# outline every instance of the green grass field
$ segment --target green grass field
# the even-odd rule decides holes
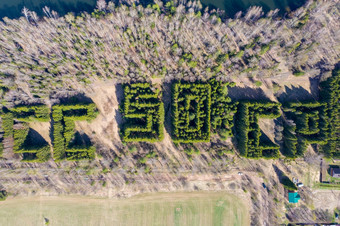
[[[233,225],[250,225],[250,220],[249,211],[246,205],[242,200],[235,196],[227,193],[215,193],[197,192],[195,193],[161,193],[139,196],[128,199],[120,200],[115,200],[73,197],[41,197],[14,199],[9,199],[0,203],[0,225],[23,225],[27,226],[32,225],[46,225],[45,217],[49,221],[48,225],[60,225],[64,226],[73,225],[84,225],[143,226],[157,226],[171,225],[178,226],[207,226],[212,225],[216,226]]]
[[[315,183],[313,187],[315,189],[323,189],[336,190],[340,190],[340,184],[335,184],[319,183]]]

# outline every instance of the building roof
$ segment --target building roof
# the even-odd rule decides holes
[[[333,175],[334,174],[340,174],[340,168],[332,168]]]
[[[298,202],[300,199],[300,195],[296,192],[289,192],[288,195],[289,199],[289,203],[298,203]]]

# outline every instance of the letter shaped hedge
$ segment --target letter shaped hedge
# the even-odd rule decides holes
[[[123,86],[124,90],[124,99],[121,111],[124,117],[126,122],[123,126],[121,136],[124,142],[136,142],[143,141],[154,142],[163,140],[164,134],[164,107],[161,101],[161,90],[151,86],[151,84],[147,83],[136,83],[134,84],[126,84]]]
[[[329,125],[328,121],[327,112],[327,103],[312,102],[298,103],[291,102],[286,104],[283,108],[285,113],[284,132],[283,131],[284,137],[283,151],[285,155],[291,158],[302,156],[307,148],[308,144],[319,144],[323,145],[327,144],[329,135],[328,130]]]
[[[188,143],[201,142],[210,142],[210,124],[211,102],[211,87],[209,84],[189,83],[182,83],[178,82],[173,84],[172,91],[172,117],[173,131],[172,129],[173,140],[176,142]]]
[[[22,161],[31,162],[43,162],[47,161],[50,157],[50,146],[44,139],[43,142],[37,143],[35,138],[31,137],[29,134],[30,129],[28,122],[48,122],[50,118],[50,111],[48,107],[44,105],[37,105],[35,106],[19,106],[11,109],[7,112],[3,118],[4,131],[5,133],[4,137],[13,136],[14,140],[13,152],[18,154],[22,154]]]
[[[57,161],[65,159],[72,160],[93,159],[95,155],[96,150],[94,146],[78,145],[74,145],[72,141],[75,135],[75,121],[81,121],[85,120],[90,121],[96,118],[98,112],[95,104],[91,103],[91,104],[62,105],[56,105],[52,107],[53,127],[53,143],[54,159]]]
[[[235,118],[236,136],[239,150],[241,155],[250,158],[258,158],[262,157],[267,158],[279,158],[279,146],[271,142],[264,143],[260,142],[261,130],[258,124],[258,118],[267,118],[274,119],[280,116],[280,103],[267,102],[263,103],[259,102],[240,102],[238,106],[238,111]]]
[[[4,141],[5,139],[13,136],[13,126],[14,122],[13,119],[13,115],[12,113],[7,111],[5,112],[4,113],[1,109],[0,114],[1,112],[1,122],[0,141],[0,157],[2,156],[4,147]]]

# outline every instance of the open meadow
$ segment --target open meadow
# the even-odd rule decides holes
[[[243,200],[231,194],[223,193],[194,192],[196,193],[162,193],[147,195],[142,195],[127,199],[119,200],[100,199],[94,198],[66,197],[37,197],[8,199],[7,201],[0,203],[0,213],[1,225],[62,225],[66,226],[71,225],[130,225],[128,226],[141,225],[182,225],[180,226],[199,225],[205,226],[212,225],[250,225],[249,209]]]

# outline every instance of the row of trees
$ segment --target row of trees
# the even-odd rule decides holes
[[[327,114],[329,123],[328,128],[329,138],[327,144],[322,146],[323,152],[328,156],[340,157],[340,69],[335,69],[332,76],[325,81],[320,84],[321,88],[320,97],[321,95],[321,100],[327,103]]]
[[[121,111],[125,119],[121,134],[122,140],[126,142],[139,141],[145,141],[152,142],[161,141],[164,136],[164,108],[163,104],[161,100],[162,97],[160,89],[153,87],[152,88],[150,83],[137,83],[133,84],[126,84],[123,86],[124,90],[124,100],[121,109]]]

